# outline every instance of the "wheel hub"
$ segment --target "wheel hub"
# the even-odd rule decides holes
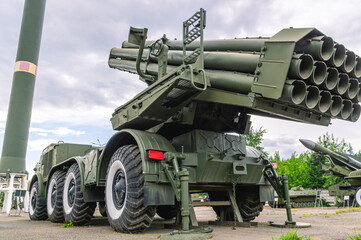
[[[56,199],[57,192],[57,188],[55,184],[54,185],[52,188],[51,193],[51,207],[54,207]]]
[[[37,193],[35,192],[32,197],[31,200],[31,205],[34,210],[36,207],[37,197]]]
[[[69,184],[69,188],[68,195],[69,205],[72,206],[73,206],[75,197],[75,183],[74,179],[72,179]]]
[[[126,181],[124,172],[120,169],[119,169],[114,176],[112,187],[113,199],[114,204],[117,209],[119,209],[123,207],[125,201],[126,193]]]

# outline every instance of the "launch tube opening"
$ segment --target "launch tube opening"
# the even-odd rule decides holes
[[[356,57],[355,53],[351,51],[347,51],[346,53],[346,57],[344,63],[341,67],[344,72],[349,73],[352,71],[356,63]]]
[[[351,78],[349,82],[349,87],[347,93],[347,97],[350,99],[352,99],[356,97],[358,93],[359,89],[359,83],[357,79]]]
[[[310,80],[311,83],[317,85],[321,85],[325,80],[327,76],[327,67],[325,63],[321,61],[318,61],[314,63],[313,73],[312,74]]]
[[[344,119],[348,119],[350,117],[352,110],[352,102],[350,100],[346,99],[344,99],[342,103],[342,109],[340,115],[341,118]]]
[[[361,76],[361,59],[357,57],[355,66],[354,67],[354,68],[351,73],[352,73],[353,77],[358,78],[360,78]]]
[[[330,92],[326,91],[321,91],[320,94],[320,99],[318,104],[318,108],[321,113],[323,113],[327,112],[331,105],[331,96]]]
[[[332,90],[336,87],[339,80],[339,76],[338,78],[339,73],[337,69],[335,68],[328,68],[327,71],[327,75],[326,79],[323,84],[326,90]]]
[[[299,54],[295,56],[295,57],[291,62],[289,74],[289,77],[293,78],[306,79],[310,77],[313,71],[313,59],[311,55],[307,54]]]
[[[332,98],[332,102],[330,107],[329,112],[331,115],[331,116],[335,117],[341,112],[342,106],[342,99],[341,97],[337,95],[333,95]]]
[[[335,92],[340,95],[341,95],[345,94],[348,89],[349,83],[349,79],[348,75],[344,73],[340,73],[339,76],[339,80],[334,92]]]
[[[360,115],[361,107],[358,103],[354,103],[352,106],[352,112],[350,118],[350,119],[352,122],[356,122],[359,119]]]
[[[310,109],[312,109],[316,107],[319,101],[320,96],[320,92],[318,88],[314,86],[308,86],[307,90],[307,94],[305,100],[305,106]]]
[[[335,67],[339,67],[344,63],[346,56],[346,50],[344,46],[344,45],[336,43],[334,47],[334,51],[333,55],[330,60],[330,64]]]
[[[322,42],[321,53],[320,51],[321,60],[327,61],[328,60],[332,57],[334,49],[334,42],[332,38],[328,37],[323,37],[322,40],[323,40]]]

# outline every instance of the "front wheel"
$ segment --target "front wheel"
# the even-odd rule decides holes
[[[30,203],[29,204],[29,216],[31,220],[45,220],[48,218],[47,213],[47,209],[46,205],[41,205],[41,204],[38,197],[39,189],[39,185],[38,181],[35,181],[31,187],[29,199]]]
[[[70,221],[75,225],[83,225],[89,222],[93,215],[95,210],[96,204],[95,202],[85,202],[84,199],[83,194],[80,189],[81,181],[80,171],[77,163],[74,163],[69,169],[65,178],[64,188],[63,195],[63,206],[64,214],[66,222],[70,223]]]
[[[142,161],[140,156],[140,152],[137,146],[133,145],[127,145],[121,147],[114,153],[108,166],[105,193],[105,198],[108,220],[113,229],[116,231],[128,233],[134,233],[143,231],[149,227],[153,220],[155,213],[155,207],[144,206],[144,176],[142,166]]]

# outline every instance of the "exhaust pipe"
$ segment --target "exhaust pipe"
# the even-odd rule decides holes
[[[346,55],[346,50],[344,46],[344,45],[336,43],[335,42],[334,51],[332,57],[326,62],[333,67],[339,68],[337,67],[339,67],[344,63]]]
[[[331,105],[328,111],[327,111],[331,116],[335,117],[339,115],[341,111],[342,107],[342,98],[338,95],[333,95],[331,99],[332,100]]]
[[[357,79],[353,78],[352,77],[349,81],[349,86],[344,96],[349,99],[354,99],[357,95],[359,91],[359,83]]]
[[[292,103],[297,105],[302,103],[304,100],[306,96],[307,91],[306,90],[306,85],[303,81],[297,80],[286,80],[285,83],[281,99]]]
[[[340,70],[346,73],[351,73],[351,72],[355,66],[356,62],[356,57],[355,53],[351,51],[347,51],[346,53],[346,57],[344,63],[341,65]]]
[[[340,114],[337,116],[345,120],[349,118],[352,112],[352,108],[353,102],[352,104],[351,100],[347,99],[343,99],[342,104],[342,108]]]
[[[330,91],[336,88],[337,85],[339,81],[339,73],[337,69],[332,67],[329,67],[327,70],[327,76],[325,81],[323,82],[321,86],[325,89]]]
[[[361,59],[358,57],[356,57],[356,62],[354,67],[350,74],[352,77],[356,78],[360,78],[361,76]]]
[[[324,36],[319,36],[307,40],[302,42],[299,46],[295,47],[299,50],[311,55],[314,59],[319,60],[325,61],[329,60],[332,56],[334,49],[334,42],[332,38]]]
[[[343,95],[347,92],[349,85],[349,76],[347,74],[343,73],[339,73],[339,80],[336,87],[332,92],[337,93],[335,94]]]
[[[327,76],[327,66],[324,62],[320,61],[316,61],[314,64],[313,70],[312,73],[309,78],[305,80],[307,83],[315,85],[321,85],[325,80]]]
[[[298,54],[293,57],[293,58],[291,62],[289,71],[288,76],[290,78],[305,79],[309,78],[312,73],[313,69],[313,59],[311,55],[305,54]]]
[[[301,104],[302,105],[308,108],[308,109],[312,109],[316,107],[319,101],[320,97],[320,90],[315,86],[308,85],[307,88],[306,96],[304,100]]]
[[[347,120],[354,122],[355,122],[359,119],[361,110],[361,106],[357,103],[353,103],[352,107],[352,111],[350,116]]]
[[[320,91],[320,98],[318,103],[317,106],[318,112],[319,110],[322,114],[323,113],[327,112],[330,108],[332,100],[331,101],[332,96],[330,92],[326,91]]]

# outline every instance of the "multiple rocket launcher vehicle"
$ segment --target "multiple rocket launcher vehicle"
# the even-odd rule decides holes
[[[287,210],[288,224],[293,224],[289,202],[287,177],[277,175],[272,165],[260,151],[245,145],[245,139],[238,134],[248,134],[251,114],[327,126],[333,117],[355,122],[360,116],[360,101],[359,79],[361,75],[361,62],[355,54],[314,28],[284,29],[270,38],[255,38],[203,41],[206,12],[202,9],[183,23],[183,41],[169,40],[165,36],[155,41],[146,41],[147,29],[131,28],[128,41],[124,42],[122,48],[113,48],[110,53],[109,67],[138,74],[141,80],[148,84],[147,88],[125,104],[115,109],[111,119],[113,129],[117,131],[104,148],[82,145],[63,143],[49,145],[43,152],[30,185],[30,218],[39,220],[48,218],[55,222],[70,221],[79,225],[88,223],[98,202],[104,215],[108,216],[109,223],[118,232],[139,232],[149,228],[155,213],[165,218],[173,218],[180,212],[183,232],[189,231],[190,225],[197,226],[192,203],[189,202],[189,190],[208,191],[213,208],[222,220],[252,221],[262,211],[264,202],[273,200],[273,187],[279,196],[288,199]],[[239,135],[229,135],[230,131]]]

